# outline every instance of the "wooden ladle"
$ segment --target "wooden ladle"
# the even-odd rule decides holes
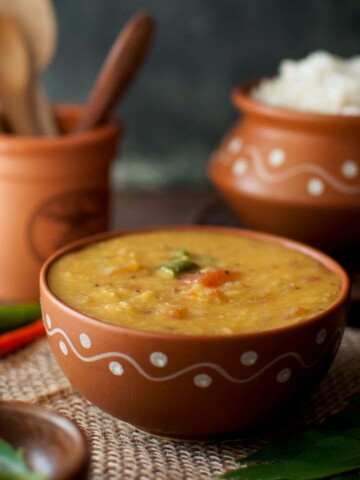
[[[0,13],[3,13],[15,19],[18,23],[29,46],[35,65],[35,72],[39,74],[44,71],[50,62],[54,54],[57,38],[57,29],[55,13],[52,4],[50,0],[0,0]],[[35,96],[34,107],[37,113],[40,130],[40,134],[45,135],[57,135],[58,129],[50,105],[43,90],[37,81],[34,85],[33,95]]]
[[[129,20],[117,38],[108,55],[93,88],[88,101],[86,105],[84,114],[76,128],[77,132],[85,131],[93,128],[106,122],[110,113],[130,85],[136,73],[144,60],[152,41],[154,33],[154,23],[150,15],[145,12],[139,12]]]
[[[15,20],[5,15],[0,15],[0,99],[10,126],[15,133],[22,135],[39,135],[41,132],[38,122],[35,108],[33,95],[35,66],[27,43],[23,35],[21,30]]]

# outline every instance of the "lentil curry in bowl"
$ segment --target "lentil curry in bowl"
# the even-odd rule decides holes
[[[349,294],[349,282],[345,272],[336,262],[319,251],[293,241],[265,234],[236,229],[215,227],[164,227],[138,231],[100,234],[65,247],[47,261],[41,273],[41,296],[43,316],[50,345],[63,371],[77,390],[93,403],[109,413],[145,431],[170,437],[194,439],[226,434],[255,425],[318,383],[331,364],[339,347],[344,328]]]
[[[314,258],[278,244],[236,235],[195,231],[163,231],[148,233],[127,235],[103,241],[62,257],[49,271],[49,285],[53,292],[68,305],[84,313],[99,319],[131,328],[156,332],[194,335],[233,334],[266,330],[298,322],[324,310],[336,300],[340,291],[340,279]]]

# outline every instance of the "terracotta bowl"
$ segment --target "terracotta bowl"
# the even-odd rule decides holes
[[[43,315],[50,345],[63,371],[77,391],[101,409],[147,432],[168,437],[194,439],[227,434],[259,423],[270,414],[286,405],[302,391],[309,389],[318,383],[330,366],[336,354],[344,331],[349,293],[349,283],[346,273],[337,263],[323,253],[301,244],[282,238],[244,230],[218,227],[164,227],[157,229],[144,229],[137,232],[169,229],[182,231],[186,229],[228,233],[277,243],[302,252],[318,260],[337,275],[341,282],[341,292],[337,301],[325,311],[297,324],[263,332],[222,336],[195,336],[146,332],[106,323],[79,312],[60,301],[50,290],[47,281],[49,269],[61,256],[95,242],[132,232],[107,233],[87,238],[64,248],[52,256],[43,267],[40,280]]]
[[[209,174],[213,182],[233,210],[249,227],[293,238],[325,249],[332,250],[356,244],[360,241],[360,116],[326,115],[300,112],[278,108],[255,101],[249,95],[249,91],[256,83],[251,82],[233,91],[233,102],[244,115],[227,135],[212,157],[209,167]]]
[[[51,480],[85,480],[88,469],[88,462],[87,443],[83,435],[74,423],[62,416],[40,407],[20,402],[0,402],[0,438],[10,444],[15,449],[23,448],[25,453],[25,460],[29,468],[45,476]]]

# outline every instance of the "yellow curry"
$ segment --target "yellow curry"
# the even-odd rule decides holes
[[[197,231],[163,231],[159,232],[131,234],[100,242],[60,258],[52,267],[49,273],[50,288],[65,303],[82,312],[104,321],[142,330],[166,333],[220,335],[267,330],[301,321],[325,309],[339,296],[340,284],[339,278],[314,259],[299,252],[271,243],[225,233],[213,233]]]

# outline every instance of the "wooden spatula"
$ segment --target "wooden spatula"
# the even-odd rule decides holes
[[[52,58],[55,50],[57,37],[57,28],[55,15],[51,0],[0,0],[0,14],[2,13],[13,18],[17,21],[28,44],[35,63],[35,71],[38,75],[46,69]],[[37,113],[40,130],[40,134],[45,135],[54,135],[58,134],[58,130],[50,104],[44,91],[38,81],[34,88],[35,102],[34,107]]]
[[[18,134],[23,135],[39,135],[41,132],[37,119],[34,103],[34,99],[35,65],[29,48],[20,28],[15,20],[5,15],[0,15],[0,99],[5,111],[6,117],[13,131]]]
[[[154,23],[151,17],[145,12],[140,12],[131,18],[120,33],[112,47],[105,61],[88,100],[84,114],[77,127],[75,131],[80,132],[91,129],[105,122],[108,118],[111,111],[127,90],[144,59],[150,47],[154,32]]]

